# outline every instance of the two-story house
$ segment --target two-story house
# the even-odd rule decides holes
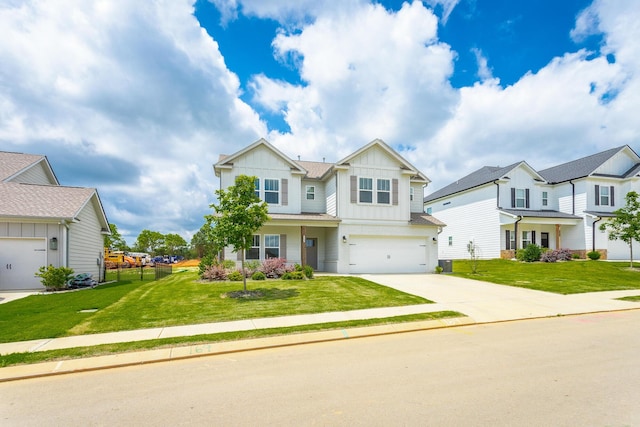
[[[222,155],[214,170],[223,189],[232,185],[238,175],[256,176],[256,194],[268,203],[270,220],[254,235],[253,248],[246,253],[247,259],[262,260],[273,257],[284,258],[289,263],[307,264],[320,271],[342,273],[401,273],[432,272],[437,264],[437,237],[444,224],[423,213],[422,201],[425,187],[430,180],[383,141],[377,139],[336,163],[302,161],[289,158],[263,138],[232,155]],[[226,259],[237,259],[231,248],[225,248],[224,255]]]
[[[91,273],[96,280],[103,280],[103,236],[110,233],[108,223],[96,189],[61,186],[45,156],[0,151],[0,290],[43,289],[39,278],[34,276],[40,267],[49,265],[70,267],[77,273]]]
[[[640,157],[628,146],[622,146],[546,169],[537,171],[523,161],[504,167],[484,167],[425,197],[425,210],[449,225],[439,241],[439,258],[468,258],[467,245],[471,240],[475,243],[482,258],[513,258],[516,250],[532,243],[551,249],[566,248],[581,254],[596,249],[609,259],[624,259],[629,257],[628,246],[622,242],[608,240],[608,233],[599,230],[600,223],[613,216],[612,211],[624,205],[624,195],[631,190],[640,191]]]

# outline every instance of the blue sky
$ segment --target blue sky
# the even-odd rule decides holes
[[[294,159],[337,161],[375,138],[382,138],[432,179],[426,195],[484,165],[506,165],[522,159],[539,169],[624,144],[640,150],[640,43],[640,0],[565,0],[559,1],[461,0],[390,1],[342,0],[150,0],[145,2],[66,0],[0,0],[0,65],[0,150],[46,154],[63,185],[97,187],[109,218],[132,244],[142,228],[180,234],[188,240],[201,225],[218,186],[212,167],[219,155],[232,153],[263,137]]]

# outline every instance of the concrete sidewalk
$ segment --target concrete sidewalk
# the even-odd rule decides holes
[[[640,309],[640,303],[614,300],[625,296],[640,295],[640,290],[618,291],[570,295],[561,295],[482,282],[445,275],[425,274],[409,275],[361,275],[365,279],[412,294],[422,296],[437,303],[430,304],[277,317],[106,333],[0,344],[0,354],[42,351],[165,338],[248,330],[384,317],[449,310],[461,312],[467,316],[461,318],[337,330],[201,345],[195,345],[64,361],[15,366],[0,369],[0,382],[9,380],[161,361],[182,358],[324,341],[480,323],[630,309]]]

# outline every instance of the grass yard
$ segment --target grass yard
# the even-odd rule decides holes
[[[548,263],[526,263],[507,260],[496,259],[478,261],[477,275],[472,273],[470,260],[454,260],[453,265],[453,275],[482,281],[562,294],[570,294],[590,292],[618,290],[640,289],[640,269],[629,269],[629,262],[575,261]]]
[[[242,299],[226,298],[225,293],[242,289],[242,282],[197,282],[197,271],[180,270],[172,275],[155,282],[141,282],[134,272],[130,277],[123,275],[121,283],[102,285],[96,288],[73,292],[33,296],[0,305],[0,342],[8,342],[126,330],[288,315],[419,304],[432,302],[423,298],[403,293],[357,277],[321,276],[309,281],[248,281],[248,290],[260,289],[265,296],[260,299]],[[96,310],[89,313],[82,310]]]

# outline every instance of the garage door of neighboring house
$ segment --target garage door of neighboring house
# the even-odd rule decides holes
[[[46,265],[46,239],[40,238],[0,238],[0,290],[14,290],[41,289],[42,285],[39,278],[34,276],[39,268]]]
[[[351,236],[349,240],[349,272],[354,273],[425,273],[427,266],[427,257],[426,238],[403,237]]]
[[[607,258],[610,260],[619,260],[624,261],[629,260],[630,254],[629,245],[624,242],[620,240],[615,240],[613,241],[607,241]],[[640,259],[640,245],[638,242],[634,242],[633,249],[633,253],[634,259]]]

